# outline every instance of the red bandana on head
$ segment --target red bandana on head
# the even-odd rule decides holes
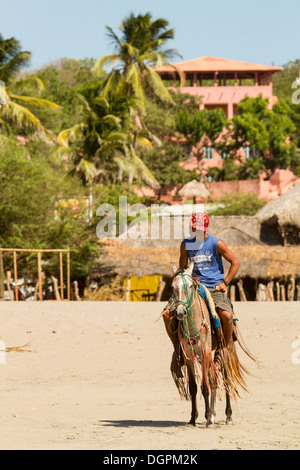
[[[206,231],[208,230],[209,220],[209,216],[203,213],[195,213],[192,217],[190,223],[192,228],[207,232]]]

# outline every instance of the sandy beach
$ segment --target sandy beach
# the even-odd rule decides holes
[[[299,343],[295,343],[300,334],[300,310],[298,302],[275,302],[265,303],[251,302],[235,303],[235,310],[239,319],[239,326],[250,349],[261,361],[262,367],[258,369],[238,347],[240,360],[256,375],[247,377],[250,393],[244,393],[241,399],[233,405],[233,426],[225,426],[225,402],[217,402],[216,428],[205,429],[203,398],[199,399],[199,415],[197,427],[187,426],[190,415],[190,403],[180,399],[170,373],[172,346],[165,332],[162,319],[155,323],[165,303],[149,302],[1,302],[1,340],[7,348],[26,345],[26,351],[1,352],[1,427],[0,449],[67,449],[143,450],[260,449],[300,449],[300,362]]]

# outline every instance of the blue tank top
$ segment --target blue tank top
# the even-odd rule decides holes
[[[209,288],[212,288],[224,281],[224,271],[222,259],[222,256],[217,253],[217,244],[220,239],[210,235],[203,241],[196,241],[194,237],[184,239],[184,243],[186,251],[190,260],[194,261],[193,275],[205,286]]]

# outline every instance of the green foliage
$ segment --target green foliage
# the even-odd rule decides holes
[[[192,113],[187,109],[182,109],[177,112],[175,122],[176,130],[184,135],[190,147],[197,146],[203,137],[206,136],[209,140],[212,146],[223,130],[226,123],[226,118],[224,112],[220,109],[207,110],[205,109],[201,111],[198,110]]]
[[[274,95],[278,97],[281,100],[286,100],[291,102],[291,98],[292,94],[296,89],[292,89],[292,84],[299,76],[300,59],[296,59],[295,61],[289,61],[288,64],[283,65],[284,69],[282,72],[274,74],[272,79],[273,83],[273,91]]]
[[[179,164],[182,159],[182,149],[177,145],[173,145],[170,143],[164,143],[163,147],[155,147],[152,149],[145,149],[141,151],[141,157],[147,166],[151,171],[159,183],[163,185],[171,184],[176,185],[189,182],[194,178],[198,178],[198,175],[194,172],[184,170]]]
[[[234,194],[227,195],[214,202],[218,202],[221,206],[209,214],[212,215],[222,215],[224,216],[229,215],[242,215],[251,216],[255,215],[257,211],[265,205],[265,201],[259,200],[255,194],[245,194],[240,193]]]
[[[0,143],[0,176],[1,180],[0,195],[0,244],[5,247],[35,249],[42,248],[53,249],[70,247],[72,254],[71,276],[76,279],[86,275],[94,264],[98,252],[95,228],[83,218],[79,220],[67,214],[63,218],[56,220],[54,216],[55,201],[62,198],[80,198],[86,196],[80,181],[76,178],[67,178],[62,168],[55,166],[39,158],[33,158],[24,147],[18,146],[16,142],[1,138]]]

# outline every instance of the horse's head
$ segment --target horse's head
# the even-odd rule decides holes
[[[174,277],[171,286],[176,303],[176,316],[178,320],[183,320],[187,317],[189,308],[191,304],[193,298],[194,292],[194,284],[192,278],[192,273],[194,265],[194,261],[191,261],[186,269],[177,269],[175,263],[171,263],[172,269],[173,269]]]

